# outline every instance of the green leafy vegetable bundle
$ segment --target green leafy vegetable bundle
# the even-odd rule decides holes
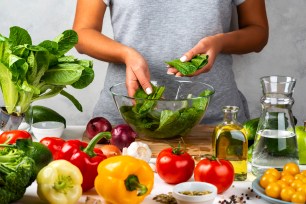
[[[81,89],[86,87],[94,80],[94,74],[92,61],[76,59],[74,56],[64,56],[68,51],[73,48],[78,41],[78,37],[76,32],[72,30],[67,30],[58,36],[53,40],[45,40],[37,45],[33,45],[31,37],[25,29],[16,26],[10,28],[10,33],[8,38],[0,34],[0,85],[8,115],[13,113],[18,106],[21,114],[25,112],[33,101],[49,98],[59,94],[63,95],[73,102],[79,111],[82,111],[82,107],[78,100],[64,90],[69,85],[77,89]]]
[[[204,66],[208,63],[208,55],[204,54],[199,54],[201,55],[197,55],[191,59],[191,61],[186,62],[182,62],[178,59],[175,59],[171,61],[166,62],[166,64],[170,65],[170,66],[175,68],[181,73],[184,75],[188,75],[192,74],[199,69]]]
[[[213,93],[213,91],[208,89],[203,91],[199,96],[192,96],[187,100],[183,100],[179,102],[175,101],[163,101],[163,94],[166,88],[162,86],[159,87],[153,86],[153,94],[147,95],[142,89],[138,89],[135,95],[136,101],[135,106],[121,106],[120,111],[125,121],[135,129],[138,135],[151,138],[163,139],[184,136],[202,119],[208,105],[210,97]],[[164,106],[167,102],[169,106],[181,105],[181,107],[176,110],[172,110],[158,107],[159,105]]]

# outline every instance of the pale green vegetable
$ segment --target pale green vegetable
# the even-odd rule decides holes
[[[26,112],[31,103],[35,101],[52,97],[60,94],[68,98],[76,106],[79,111],[82,111],[82,107],[78,100],[64,90],[69,85],[77,89],[81,89],[87,87],[93,81],[94,75],[92,60],[79,60],[72,56],[64,56],[68,51],[73,48],[78,41],[78,37],[76,32],[72,30],[66,30],[52,41],[46,40],[37,45],[32,45],[32,40],[28,32],[22,28],[15,26],[10,28],[10,34],[8,38],[0,35],[0,85],[2,92],[3,98],[8,114],[16,113],[16,107],[19,107],[18,115]]]

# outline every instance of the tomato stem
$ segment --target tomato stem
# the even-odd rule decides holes
[[[185,153],[186,151],[186,144],[183,139],[184,138],[180,138],[180,140],[177,147],[172,146],[172,153],[176,155],[180,155]],[[181,145],[181,141],[183,142],[184,146],[182,149]]]

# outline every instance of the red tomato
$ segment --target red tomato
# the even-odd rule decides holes
[[[195,163],[193,159],[189,154],[178,147],[179,148],[168,148],[161,151],[157,157],[156,162],[156,169],[158,174],[166,183],[173,184],[184,182],[190,179],[193,173],[194,167],[195,167]]]
[[[218,194],[223,192],[227,190],[232,184],[234,180],[234,169],[232,165],[229,161],[221,159],[215,160],[207,158],[205,158],[200,161],[196,166],[194,170],[194,177],[195,181],[200,181],[210,183],[216,186],[218,190]]]
[[[12,144],[16,143],[16,140],[19,139],[31,139],[32,141],[32,137],[30,133],[24,130],[11,130],[9,131],[4,131],[0,136],[0,144]]]

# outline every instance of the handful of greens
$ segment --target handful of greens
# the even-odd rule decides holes
[[[142,89],[138,89],[135,94],[136,102],[134,106],[121,106],[120,109],[121,114],[127,123],[135,129],[138,135],[151,138],[163,139],[184,136],[202,119],[208,105],[210,97],[214,92],[208,89],[204,90],[199,96],[190,96],[193,97],[187,100],[175,101],[163,101],[162,97],[165,90],[164,86],[156,87],[158,86],[153,86],[153,94],[147,95]],[[174,107],[176,106],[180,106],[180,108],[175,108],[175,110],[170,110],[170,107]],[[163,108],[168,105],[169,109]]]
[[[4,101],[8,114],[13,114],[17,106],[21,111],[15,114],[19,115],[26,112],[31,103],[38,100],[52,97],[58,94],[65,96],[74,104],[79,111],[82,111],[82,107],[78,100],[64,90],[70,84],[73,88],[80,89],[87,87],[93,80],[94,74],[92,61],[86,60],[79,60],[72,56],[64,56],[68,51],[73,48],[78,41],[78,37],[76,32],[72,30],[67,30],[58,36],[53,40],[45,40],[37,45],[33,45],[31,37],[25,29],[15,26],[10,28],[10,33],[8,38],[0,35],[0,85],[4,99]]]
[[[192,74],[199,69],[204,66],[208,63],[208,55],[204,54],[199,54],[201,55],[197,55],[191,59],[191,61],[186,62],[182,62],[178,59],[175,59],[171,61],[166,62],[166,64],[170,65],[170,66],[175,68],[181,73],[184,75],[188,75]]]

